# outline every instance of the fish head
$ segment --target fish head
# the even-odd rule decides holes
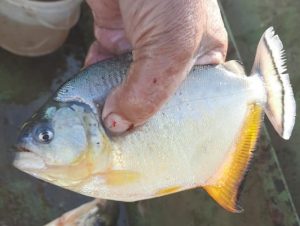
[[[36,177],[60,186],[68,186],[80,182],[91,174],[97,169],[107,166],[108,155],[103,144],[105,138],[105,134],[96,114],[86,105],[78,103],[53,103],[43,108],[30,119],[22,128],[18,139],[16,156],[13,164],[17,168]],[[96,166],[95,161],[98,161]]]

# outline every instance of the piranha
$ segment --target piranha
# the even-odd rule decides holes
[[[64,84],[54,95],[22,128],[17,146],[18,150],[14,162],[15,167],[33,176],[67,189],[89,196],[97,198],[122,201],[135,201],[157,197],[201,186],[216,202],[229,211],[239,213],[242,209],[238,203],[240,186],[252,158],[265,112],[278,134],[285,139],[289,139],[295,122],[295,101],[286,69],[282,43],[271,27],[265,31],[258,45],[254,64],[250,76],[246,76],[243,67],[236,61],[230,61],[220,65],[194,66],[185,80],[170,100],[144,125],[132,129],[120,136],[113,136],[105,130],[101,120],[101,111],[108,93],[126,79],[126,73],[132,60],[131,54],[127,54],[95,64],[83,70],[72,79]]]

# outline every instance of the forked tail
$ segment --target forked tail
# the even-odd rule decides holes
[[[286,71],[283,48],[282,44],[278,36],[274,34],[272,26],[263,35],[259,43],[254,64],[252,71],[252,75],[256,76],[260,76],[264,84],[266,91],[266,103],[264,109],[272,124],[280,135],[285,139],[289,139],[295,122],[295,113],[296,107],[292,89],[289,81],[289,77]],[[227,159],[204,188],[214,200],[215,200],[224,208],[232,212],[241,212],[242,208],[238,204],[239,189],[252,157],[259,133],[260,128],[262,108],[259,104],[252,104],[250,108],[242,129],[231,152]]]
[[[261,76],[264,82],[266,88],[267,100],[265,111],[268,117],[275,129],[282,138],[287,139],[291,136],[292,130],[295,122],[296,106],[295,101],[288,74],[286,70],[283,46],[281,41],[278,36],[274,34],[273,27],[269,27],[264,33],[258,45],[254,64],[252,70],[252,74],[257,74]]]

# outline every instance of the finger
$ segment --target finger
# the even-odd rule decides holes
[[[96,25],[94,29],[95,33],[95,36],[97,40],[91,45],[88,51],[85,61],[85,67],[97,62],[113,56],[113,55],[117,55],[130,51],[131,47],[125,36],[124,31],[123,29],[119,29],[113,30],[102,28],[98,28]]]
[[[133,57],[133,62],[128,73],[127,80],[119,87],[110,94],[106,100],[102,115],[105,126],[113,132],[123,132],[127,129],[133,127],[143,124],[146,120],[159,110],[162,105],[167,101],[181,83],[195,61],[195,57],[202,34],[201,28],[195,27],[194,22],[198,16],[198,12],[193,11],[193,5],[188,9],[183,5],[182,1],[177,1],[178,5],[174,5],[174,1],[169,1],[168,4],[159,2],[160,8],[155,8],[155,15],[150,15],[153,11],[153,5],[146,9],[142,6],[138,6],[141,14],[139,20],[133,19],[135,16],[133,9],[128,10],[129,15],[123,12],[124,21],[129,21],[124,24],[128,35],[134,46]],[[166,10],[170,7],[177,7],[185,10],[175,10],[176,15],[166,15]],[[157,19],[157,16],[162,18]]]
[[[203,41],[202,46],[198,52],[197,59],[195,64],[198,65],[214,65],[224,63],[226,57],[228,45],[227,38],[227,34],[225,30],[225,28],[223,33],[217,36],[218,38],[219,39],[215,39],[214,37],[207,38],[203,38]]]
[[[212,50],[200,57],[196,60],[195,65],[215,65],[219,64],[224,63],[225,59],[225,57],[224,53],[220,50],[214,49],[216,50]]]
[[[206,10],[206,16],[205,31],[200,44],[198,52],[196,64],[204,65],[211,64],[219,64],[224,62],[225,60],[228,47],[228,38],[227,34],[218,5],[217,1],[205,1],[204,6]]]
[[[112,54],[108,52],[100,45],[98,41],[94,41],[92,45],[90,47],[88,51],[87,55],[85,59],[84,66],[84,68],[89,66],[95,63],[111,57],[113,56]]]
[[[97,26],[95,26],[94,30],[95,36],[97,40],[106,51],[112,54],[114,54],[118,55],[126,52],[130,50],[131,50],[131,46],[125,35],[125,33],[123,29],[113,29],[101,28]]]
[[[125,2],[120,2],[125,29],[127,32],[127,36],[133,45],[133,62],[128,73],[128,77],[126,81],[109,95],[105,103],[102,115],[105,126],[113,132],[121,133],[131,128],[142,124],[160,109],[163,104],[169,99],[183,80],[197,59],[203,64],[212,64],[221,62],[225,59],[227,48],[227,34],[221,19],[212,20],[213,16],[220,16],[220,12],[216,9],[218,13],[206,9],[213,8],[216,1],[189,1],[188,4],[174,0],[172,1],[153,1],[149,2],[137,1],[145,4],[125,4]],[[125,9],[130,5],[138,8],[138,10],[132,7]],[[221,22],[217,25],[209,21]],[[220,37],[216,35],[218,30],[220,31]]]
[[[97,41],[93,43],[88,52],[85,62],[85,67],[96,62],[110,57],[115,54],[120,54],[129,51],[131,47],[124,33],[122,21],[120,13],[119,6],[116,0],[87,0],[88,3],[92,10],[94,19],[94,31],[95,37]]]
[[[94,23],[99,27],[103,28],[116,29],[121,29],[123,26],[121,15],[119,7],[117,0],[87,0],[87,2],[91,9],[93,14],[94,19]]]

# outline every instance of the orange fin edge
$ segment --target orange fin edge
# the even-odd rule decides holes
[[[249,105],[248,115],[246,116],[244,124],[234,146],[227,159],[210,181],[208,182],[209,186],[204,186],[204,188],[213,199],[220,205],[225,209],[231,212],[235,213],[239,213],[244,210],[238,205],[238,202],[241,184],[246,173],[253,155],[253,151],[255,147],[258,138],[261,125],[262,117],[262,107],[256,104]]]

